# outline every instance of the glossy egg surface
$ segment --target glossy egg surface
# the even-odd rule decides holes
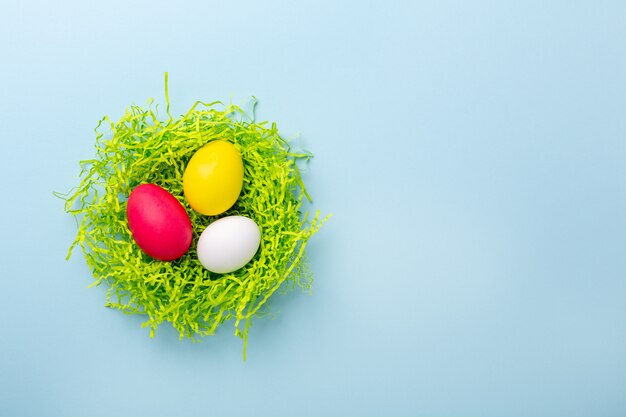
[[[260,245],[261,235],[259,227],[252,219],[242,216],[227,216],[212,223],[203,231],[198,241],[197,250],[198,257],[202,265],[211,272],[220,273],[227,273],[235,271],[246,265],[255,255]]]
[[[232,143],[222,140],[214,140],[197,151],[188,162],[183,175],[183,186],[185,198],[194,210],[204,215],[218,215],[231,208],[239,196],[243,185],[243,161],[240,153]]]
[[[177,199],[166,190],[154,184],[142,184],[133,189],[127,201],[127,214],[128,224],[134,239],[139,247],[148,255],[158,260],[165,261],[172,261],[182,256],[189,249],[192,239],[192,226],[187,212]]]

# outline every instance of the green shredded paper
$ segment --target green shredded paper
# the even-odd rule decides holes
[[[80,246],[95,279],[93,285],[108,284],[106,306],[131,314],[147,315],[144,326],[149,327],[151,338],[161,323],[170,322],[183,338],[198,340],[201,336],[212,335],[220,325],[232,319],[236,335],[243,339],[244,358],[252,318],[268,314],[267,300],[279,289],[310,288],[312,276],[304,255],[307,242],[326,219],[301,213],[303,198],[311,200],[304,187],[296,161],[309,159],[312,154],[292,151],[287,141],[280,137],[275,123],[256,122],[239,107],[231,104],[196,102],[182,117],[174,118],[170,115],[167,77],[165,73],[165,91],[168,120],[160,121],[151,99],[146,107],[130,106],[117,122],[102,117],[96,128],[95,159],[81,161],[80,184],[67,194],[55,194],[65,200],[65,210],[77,219],[78,235],[69,250],[68,259],[76,245]],[[185,207],[193,225],[193,239],[190,251],[174,262],[157,261],[144,254],[133,240],[126,218],[126,200],[134,187],[146,183],[156,184],[167,190]],[[209,142],[217,139],[230,141],[240,152],[244,162],[244,180],[242,192],[233,208],[218,216],[204,216],[191,209],[183,195],[182,177],[187,163],[194,153]],[[200,233],[216,219],[231,215],[244,215],[254,220],[262,232],[261,246],[252,261],[237,271],[226,274],[211,273],[200,264],[195,249]]]

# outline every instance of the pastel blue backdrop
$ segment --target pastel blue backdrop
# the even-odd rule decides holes
[[[621,1],[248,1],[3,1],[0,10],[0,139],[2,191],[0,213],[0,417],[39,416],[626,416],[626,3]],[[163,72],[169,71],[173,113],[183,113],[196,99],[244,102],[253,95],[259,98],[258,119],[276,121],[286,137],[300,134],[301,142],[316,155],[305,176],[317,209],[335,216],[312,240],[308,254],[316,278],[311,296],[297,292],[273,298],[277,318],[256,320],[251,330],[247,363],[242,361],[241,342],[228,326],[201,344],[182,342],[168,325],[151,340],[140,319],[103,308],[105,288],[87,289],[91,276],[80,254],[68,261],[63,260],[76,228],[52,193],[76,185],[79,160],[93,156],[93,127],[104,113],[118,118],[127,104],[144,104],[150,96],[163,103]]]

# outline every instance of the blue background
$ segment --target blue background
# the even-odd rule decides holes
[[[0,13],[0,127],[2,194],[0,205],[0,416],[342,416],[625,416],[626,404],[626,3],[619,1],[369,1],[105,2],[3,1]],[[276,121],[287,138],[300,133],[302,143],[316,155],[305,177],[318,209],[335,216],[311,241],[309,256],[316,278],[312,296],[296,292],[273,298],[277,319],[258,319],[251,330],[247,363],[242,361],[241,344],[229,325],[201,344],[180,342],[170,326],[163,326],[152,340],[140,319],[103,308],[105,288],[89,289],[90,273],[78,252],[68,263],[63,259],[76,227],[51,193],[77,184],[78,161],[93,156],[93,127],[104,113],[118,118],[126,105],[154,97],[163,104],[163,71],[169,71],[173,113],[182,114],[196,99],[244,102],[253,95],[259,98],[258,119]]]

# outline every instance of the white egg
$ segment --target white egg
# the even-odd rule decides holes
[[[246,265],[255,255],[260,245],[261,233],[256,223],[248,217],[240,216],[227,216],[212,223],[202,232],[197,245],[197,255],[202,265],[211,272],[220,273],[232,272]]]

